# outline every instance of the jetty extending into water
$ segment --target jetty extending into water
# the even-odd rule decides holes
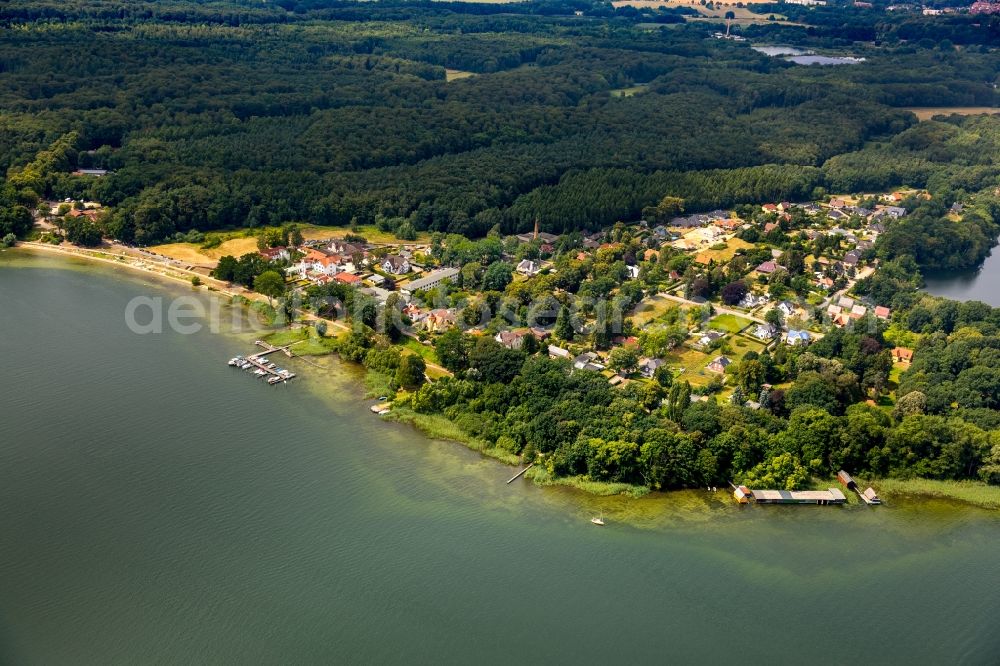
[[[272,385],[286,382],[296,377],[295,373],[279,367],[273,362],[269,361],[267,356],[280,351],[289,357],[294,356],[290,350],[291,345],[283,347],[276,347],[258,339],[254,344],[264,350],[251,355],[235,357],[229,360],[228,365],[244,370],[255,376],[263,379]]]

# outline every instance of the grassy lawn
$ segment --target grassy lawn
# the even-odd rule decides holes
[[[739,250],[744,249],[752,248],[753,244],[747,242],[741,239],[733,237],[727,241],[725,249],[713,250],[711,249],[700,252],[694,260],[698,263],[707,265],[712,259],[717,263],[722,263],[727,262],[732,259]]]
[[[753,323],[751,320],[740,317],[730,314],[721,314],[710,320],[708,326],[712,329],[731,333],[735,334]]]
[[[420,341],[409,337],[407,337],[399,344],[404,348],[424,358],[425,361],[437,363],[436,355],[432,346],[423,345]]]
[[[291,351],[298,355],[305,356],[325,355],[331,352],[334,339],[329,337],[321,338],[313,327],[304,327],[300,328],[279,330],[262,338],[267,342],[275,346],[281,347],[294,344]]]
[[[734,336],[729,340],[729,344],[733,351],[734,357],[741,358],[748,352],[753,351],[759,354],[765,349],[766,345],[760,341],[743,336]]]
[[[632,319],[635,325],[642,326],[652,321],[657,319],[671,309],[678,307],[677,303],[658,295],[654,295],[641,301],[632,312]]]
[[[688,381],[694,386],[702,386],[708,383],[716,373],[707,372],[704,368],[717,354],[710,355],[684,346],[666,355],[665,359],[671,368],[676,371],[680,368],[680,374],[676,377],[676,381]]]

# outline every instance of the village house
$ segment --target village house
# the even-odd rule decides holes
[[[773,261],[766,261],[757,266],[755,270],[759,273],[765,275],[770,275],[780,269],[784,270],[784,267],[772,260]]]
[[[733,362],[725,356],[718,356],[709,363],[706,367],[707,370],[719,373],[724,373],[727,367]]]
[[[304,278],[308,274],[313,274],[323,276],[332,276],[341,270],[341,257],[338,255],[329,255],[314,249],[309,249],[299,262],[288,269],[289,273],[295,272]]]
[[[515,270],[522,275],[531,276],[537,275],[541,270],[541,265],[532,260],[525,259],[519,262]]]
[[[895,347],[892,351],[892,358],[894,362],[909,364],[912,360],[913,356],[913,350],[908,348],[900,347]]]
[[[887,320],[891,317],[891,309],[883,306],[876,306],[874,309],[874,315],[880,319]]]
[[[586,352],[576,357],[573,362],[574,369],[581,370],[599,371],[604,369],[603,364],[599,363],[599,356],[594,352]]]
[[[811,336],[808,331],[792,329],[790,329],[785,336],[785,341],[788,346],[795,346],[806,345],[811,342]]]
[[[767,296],[762,294],[756,294],[752,292],[748,292],[739,303],[739,307],[746,309],[752,309],[766,304],[769,300]]]
[[[724,337],[724,333],[714,330],[710,330],[701,335],[698,340],[697,344],[703,347],[708,347],[711,343]]]
[[[759,338],[764,340],[768,340],[772,339],[778,335],[779,329],[772,324],[768,323],[758,324],[754,330],[754,335]]]
[[[363,245],[342,241],[344,240],[334,239],[329,246],[329,250],[335,253],[346,256],[365,255],[367,251]]]
[[[385,256],[380,264],[383,271],[390,274],[397,275],[402,275],[410,272],[410,264],[407,259],[399,255],[390,254]]]
[[[286,261],[290,259],[290,255],[288,249],[284,247],[277,247],[273,248],[269,248],[259,251],[259,254],[270,261]]]
[[[555,345],[550,345],[547,347],[548,357],[555,359],[568,359],[572,357],[571,352],[563,348],[559,347]]]
[[[722,229],[729,231],[735,231],[741,227],[744,223],[743,220],[736,218],[728,218],[726,219],[720,219],[713,222],[714,225]]]
[[[532,333],[526,330],[518,330],[516,331],[501,331],[497,333],[494,339],[508,349],[517,350],[521,349],[524,344],[524,339]]]
[[[797,311],[797,306],[789,301],[785,300],[787,301],[782,301],[777,305],[777,309],[780,310],[785,317],[790,317],[794,315]]]
[[[429,332],[440,332],[455,326],[457,322],[456,314],[453,311],[445,309],[435,309],[430,311],[422,321],[423,329]]]
[[[657,369],[666,365],[666,361],[658,358],[642,358],[639,362],[639,371],[642,376],[648,379],[652,379],[654,376]]]
[[[838,328],[842,328],[852,323],[852,318],[850,314],[845,312],[842,312],[835,315],[832,319],[832,324]]]
[[[844,263],[849,266],[857,266],[860,261],[860,253],[856,250],[851,250],[844,255],[843,262]]]
[[[360,284],[362,280],[359,276],[344,272],[340,272],[334,275],[334,280],[349,285],[355,286]]]

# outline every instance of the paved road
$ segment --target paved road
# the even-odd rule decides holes
[[[742,311],[731,309],[713,302],[712,305],[716,313],[723,314],[728,314],[747,319],[760,324],[767,324],[766,320]],[[671,294],[660,291],[657,295],[672,301],[689,306],[698,307],[705,305],[705,303],[700,303]]]

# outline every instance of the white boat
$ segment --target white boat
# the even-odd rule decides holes
[[[591,519],[591,523],[592,523],[599,526],[604,526],[605,524],[604,520],[603,519],[603,515],[602,513],[600,517],[592,517]]]

